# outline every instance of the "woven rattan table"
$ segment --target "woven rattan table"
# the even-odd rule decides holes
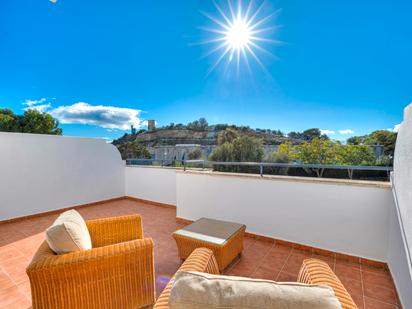
[[[174,232],[173,235],[177,245],[180,258],[185,260],[196,248],[205,247],[212,250],[218,263],[219,269],[221,271],[227,267],[243,250],[243,242],[246,226],[242,224],[223,221],[206,218],[202,218],[181,229]]]

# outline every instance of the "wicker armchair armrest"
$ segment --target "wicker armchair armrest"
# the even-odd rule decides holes
[[[339,279],[334,273],[327,263],[323,261],[316,259],[307,259],[303,261],[298,278],[298,282],[309,284],[326,285],[332,288],[336,296],[340,302],[343,309],[356,309],[358,308],[348,292]]]
[[[127,241],[143,238],[142,221],[141,216],[137,215],[128,215],[126,216],[122,216],[107,218],[91,220],[86,221],[87,226],[89,231],[92,242],[93,248],[100,247]]]
[[[47,242],[43,243],[27,269],[31,287],[33,308],[96,308],[97,303],[103,308],[129,308],[131,304],[137,307],[154,304],[155,297],[154,262],[153,255],[154,247],[152,239],[145,238],[87,250],[74,252],[62,255],[54,255],[48,247]]]
[[[213,254],[212,250],[205,248],[199,248],[194,250],[181,266],[178,271],[191,271],[204,272],[212,274],[219,274],[219,270],[217,262]],[[174,276],[167,285],[157,300],[155,305],[154,305],[153,309],[168,309],[169,307],[168,302],[170,294],[171,289],[173,284]]]

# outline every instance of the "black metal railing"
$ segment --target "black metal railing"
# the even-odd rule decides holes
[[[313,164],[287,163],[259,162],[223,162],[204,160],[167,160],[145,159],[126,159],[126,165],[150,165],[161,166],[180,167],[185,170],[192,167],[197,168],[218,170],[221,167],[256,167],[256,172],[262,176],[265,174],[265,169],[274,168],[294,169],[298,168],[312,171],[319,177],[323,177],[325,170],[332,170],[347,171],[348,179],[353,179],[353,175],[355,171],[385,172],[388,179],[393,168],[389,166],[357,166],[335,165]]]

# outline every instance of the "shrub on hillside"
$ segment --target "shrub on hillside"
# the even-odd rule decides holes
[[[196,160],[201,159],[203,154],[202,153],[201,149],[199,148],[197,148],[188,153],[188,160]]]
[[[126,142],[116,145],[119,150],[120,153],[123,160],[130,159],[150,159],[151,155],[147,148],[145,146],[141,145],[134,141],[129,141],[131,142]]]

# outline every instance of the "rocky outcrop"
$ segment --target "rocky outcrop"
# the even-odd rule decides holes
[[[178,144],[193,144],[205,146],[217,145],[217,136],[220,131],[214,130],[209,130],[199,131],[187,129],[158,129],[153,131],[146,131],[135,134],[126,135],[114,141],[114,145],[128,141],[135,141],[147,147],[164,146],[174,146]],[[294,144],[300,144],[302,140],[293,139],[286,137],[273,134],[253,131],[241,132],[241,134],[249,135],[258,138],[262,138],[264,145],[278,145],[286,141],[290,141]]]

